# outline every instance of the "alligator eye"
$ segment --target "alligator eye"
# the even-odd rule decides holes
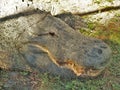
[[[50,32],[48,33],[52,36],[55,36],[55,33],[54,32]]]

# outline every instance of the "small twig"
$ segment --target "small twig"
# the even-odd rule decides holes
[[[120,9],[120,5],[118,6],[109,6],[104,8],[98,9],[91,11],[80,13],[73,13],[76,15],[83,16],[93,14],[101,12],[102,13],[103,12],[107,12],[112,10],[116,11],[114,10],[119,10]]]

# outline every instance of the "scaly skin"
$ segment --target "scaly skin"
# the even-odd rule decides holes
[[[35,69],[40,71],[40,73],[44,73],[45,72],[49,73],[53,75],[58,75],[62,77],[68,78],[81,77],[86,77],[90,76],[91,77],[99,75],[102,72],[109,62],[111,53],[111,51],[108,45],[106,45],[103,41],[81,35],[78,31],[76,31],[70,27],[70,26],[60,19],[52,16],[50,14],[43,12],[41,12],[37,13],[37,12],[30,15],[26,15],[22,14],[20,15],[25,15],[15,18],[9,19],[5,21],[1,21],[0,26],[0,38],[1,42],[0,47],[0,67],[6,69],[10,69],[31,71]],[[3,57],[1,56],[6,55]]]

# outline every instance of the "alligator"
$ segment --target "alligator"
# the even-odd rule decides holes
[[[74,15],[67,14],[55,16],[53,16],[50,14],[42,11],[36,10],[31,13],[27,12],[28,13],[21,13],[14,15],[9,16],[0,19],[0,68],[3,70],[20,70],[27,71],[31,72],[35,70],[39,71],[41,73],[47,73],[54,76],[59,76],[65,78],[87,77],[95,77],[101,74],[105,69],[108,65],[110,61],[111,51],[110,47],[105,43],[102,40],[87,36],[82,35],[79,31],[80,30],[76,30],[76,23],[75,25],[76,20]],[[82,26],[77,23],[77,27],[81,28]],[[67,19],[65,18],[70,17]]]

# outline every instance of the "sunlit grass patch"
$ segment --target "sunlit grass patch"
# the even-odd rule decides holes
[[[109,20],[109,21],[104,24],[102,24],[95,22],[88,22],[88,28],[90,28],[90,30],[85,31],[87,30],[80,30],[80,32],[84,34],[85,35],[86,35],[98,38],[104,40],[109,40],[117,43],[120,44],[120,17],[116,17]]]

